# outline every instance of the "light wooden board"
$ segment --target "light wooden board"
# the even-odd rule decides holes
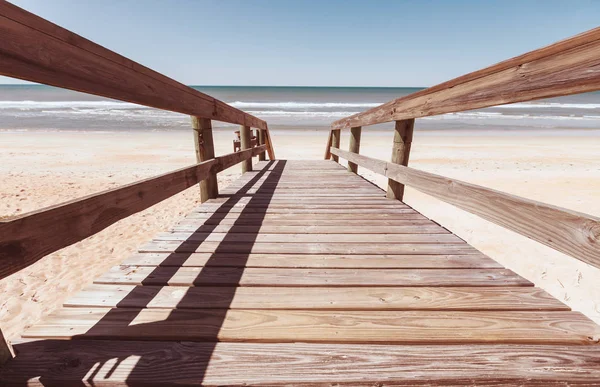
[[[22,385],[29,379],[29,386],[59,385],[67,387],[82,386],[82,380],[91,385],[132,386],[182,385],[211,386],[238,385],[308,385],[313,386],[338,385],[437,385],[541,385],[545,386],[566,385],[595,385],[600,378],[600,347],[573,345],[387,345],[323,344],[215,343],[76,340],[78,341],[40,340],[16,344],[20,356],[6,368],[0,371],[0,381],[6,385]]]
[[[369,244],[359,243],[238,243],[205,242],[200,244],[196,242],[154,241],[140,247],[138,252],[173,252],[190,253],[194,252],[207,253],[244,253],[249,254],[253,253],[274,254],[332,254],[413,254],[418,255],[447,254],[480,254],[477,250],[470,245],[457,243],[445,244],[440,243],[434,244],[418,244],[404,243],[400,244],[374,243]]]
[[[499,263],[482,254],[456,255],[322,255],[296,254],[245,254],[223,253],[137,253],[125,260],[122,265],[145,266],[180,266],[199,267],[203,266],[260,267],[315,268],[451,268],[503,268]]]
[[[198,222],[180,222],[173,227],[171,231],[180,232],[219,233],[250,233],[254,234],[258,233],[269,234],[343,234],[347,235],[352,234],[447,234],[449,231],[431,222],[424,222],[424,224],[413,224],[393,226],[371,226],[367,228],[360,228],[353,226],[324,226],[282,225],[263,225],[257,222],[257,225],[204,225]]]
[[[453,243],[464,244],[465,242],[453,234],[448,233],[436,234],[425,234],[421,233],[411,234],[339,234],[308,234],[304,233],[298,234],[237,233],[232,232],[226,233],[176,232],[166,232],[156,235],[153,239],[159,241],[174,241],[197,242],[201,243],[208,242],[237,243],[346,243],[387,243],[391,244],[406,243],[425,243],[429,244],[442,243]]]
[[[48,316],[44,321],[26,330],[22,337],[56,339],[85,338],[167,340],[277,342],[379,343],[394,344],[463,344],[488,343],[588,345],[598,344],[600,328],[580,313],[558,311],[554,312],[512,311],[508,312],[420,311],[330,311],[234,310],[207,310],[177,309],[173,310],[125,308],[62,308]]]
[[[342,288],[320,287],[311,288],[301,287],[240,287],[236,288],[218,287],[203,287],[112,285],[93,284],[88,286],[65,302],[64,306],[75,307],[118,307],[174,309],[178,308],[195,309],[261,309],[366,310],[495,310],[499,311],[522,310],[530,310],[569,311],[569,307],[563,304],[541,289],[532,287],[513,288],[509,292],[506,288],[480,287],[392,287],[384,288],[378,287]]]
[[[399,219],[396,219],[388,217],[380,219],[367,219],[357,216],[353,219],[349,219],[335,220],[330,217],[311,220],[307,220],[305,214],[299,214],[293,217],[275,217],[271,214],[261,219],[261,217],[244,216],[240,217],[236,214],[230,214],[223,216],[220,214],[208,217],[197,213],[185,218],[176,224],[176,226],[192,227],[205,225],[210,227],[221,226],[251,226],[259,228],[263,226],[275,226],[332,227],[340,229],[349,228],[354,228],[357,232],[361,230],[368,232],[364,226],[388,227],[391,229],[398,226],[425,225],[431,225],[433,222],[420,214],[403,216]],[[306,225],[310,222],[310,226]]]
[[[422,214],[411,210],[413,212],[393,213],[373,213],[369,214],[361,213],[344,213],[328,214],[319,212],[305,213],[253,213],[241,213],[237,212],[227,213],[218,213],[214,214],[208,213],[192,212],[187,215],[185,219],[209,219],[213,220],[222,219],[236,219],[242,221],[261,220],[303,220],[305,224],[311,224],[316,223],[322,220],[330,221],[334,220],[339,224],[346,224],[347,220],[353,221],[366,220],[401,220],[426,219]]]
[[[272,268],[214,267],[159,267],[137,266],[115,266],[93,282],[99,284],[105,284],[195,286],[237,285],[244,286],[306,286],[351,287],[420,286],[533,286],[530,282],[511,271],[506,269],[372,269]]]

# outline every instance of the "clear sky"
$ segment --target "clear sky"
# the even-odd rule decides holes
[[[600,0],[486,1],[440,0],[436,1],[364,0],[65,0],[11,0],[11,2],[134,60],[187,84],[198,85],[399,86],[430,86],[598,26],[600,19]],[[19,82],[0,77],[0,83]]]

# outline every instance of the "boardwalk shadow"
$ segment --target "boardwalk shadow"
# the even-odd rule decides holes
[[[234,195],[230,196],[196,231],[202,230],[202,234],[196,234],[181,243],[185,248],[185,256],[179,251],[166,257],[162,264],[170,264],[188,259],[233,208],[243,197],[250,198],[233,223],[232,228],[243,223],[248,238],[240,244],[229,230],[192,282],[196,288],[191,298],[189,290],[180,298],[176,309],[165,310],[164,320],[151,322],[136,322],[142,311],[174,277],[180,267],[174,266],[157,266],[142,282],[142,286],[137,286],[84,334],[72,337],[86,347],[86,353],[70,353],[68,349],[76,347],[78,343],[58,340],[46,340],[15,345],[15,351],[30,354],[36,353],[40,356],[48,356],[41,348],[52,348],[61,354],[56,362],[56,357],[47,358],[53,362],[48,380],[42,376],[38,381],[43,385],[58,385],[53,380],[61,375],[70,381],[79,377],[83,385],[95,385],[94,381],[108,381],[111,377],[126,378],[128,383],[133,385],[143,381],[152,385],[165,385],[180,375],[173,375],[174,369],[180,369],[184,383],[202,384],[212,354],[219,340],[218,335],[235,295],[236,287],[241,281],[245,267],[286,161],[270,161],[266,167],[259,171]],[[217,300],[211,299],[211,305],[217,305],[216,309],[193,309],[195,300],[205,297],[215,297],[214,293],[202,295],[200,289],[206,286],[221,286]],[[222,264],[221,260],[227,257],[234,243],[237,268]],[[26,385],[28,379],[41,377],[34,372],[15,381],[14,385]],[[186,329],[195,331],[194,340],[202,343],[186,342],[180,339],[187,337]],[[255,194],[249,195],[249,191],[265,176]],[[118,348],[104,340],[119,340]],[[173,359],[174,354],[180,354],[181,358]],[[162,283],[158,284],[155,278],[160,278]],[[149,375],[154,375],[152,380],[148,380]],[[177,327],[178,331],[174,332],[172,327]],[[153,342],[139,342],[146,339]]]

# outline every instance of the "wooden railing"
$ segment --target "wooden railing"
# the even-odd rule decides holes
[[[198,163],[183,169],[30,213],[11,219],[0,221],[0,279],[27,267],[46,255],[93,235],[121,219],[143,210],[200,182],[201,202],[218,196],[216,173],[241,162],[243,173],[252,169],[252,157],[264,158],[265,150],[271,159],[275,158],[267,123],[253,116],[160,74],[11,4],[0,0],[0,75],[17,78],[185,114],[191,115]],[[242,151],[215,158],[212,130],[212,120],[221,121],[241,125]],[[251,149],[249,140],[251,128],[259,129],[259,145]]]
[[[600,27],[571,38],[401,98],[334,122],[331,126],[324,158],[338,161],[340,156],[348,161],[348,169],[356,174],[358,165],[388,177],[388,197],[403,200],[404,185],[407,185],[544,244],[587,263],[600,268],[600,218],[523,198],[472,184],[407,167],[413,135],[414,122],[416,118],[539,99],[600,90]],[[361,127],[395,121],[395,130],[391,163],[359,155]],[[350,148],[348,152],[339,149],[341,130],[351,129]]]

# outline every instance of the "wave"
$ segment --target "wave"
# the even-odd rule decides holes
[[[578,109],[600,109],[600,104],[592,104],[594,103],[586,104],[562,103],[516,103],[512,104],[495,106],[492,108],[511,109],[536,109],[543,108],[541,109],[550,108]]]
[[[229,104],[237,108],[243,109],[245,108],[249,109],[266,108],[281,109],[283,108],[294,109],[335,108],[367,108],[379,106],[382,103],[370,102],[342,103],[343,102],[292,102],[294,101],[286,102],[250,102],[236,101]]]

